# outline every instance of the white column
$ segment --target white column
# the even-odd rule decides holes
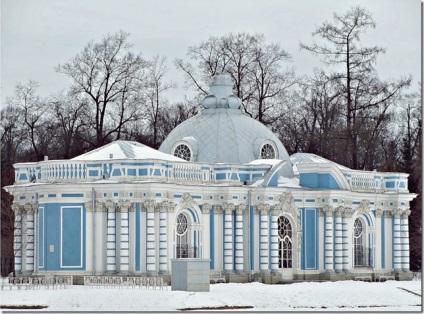
[[[22,271],[22,252],[23,242],[22,235],[23,237],[22,230],[22,221],[23,223],[22,214],[22,208],[18,205],[13,203],[12,207],[15,216],[14,227],[14,258],[15,270],[16,274],[20,274]]]
[[[123,201],[119,201],[120,213],[120,252],[120,258],[119,262],[120,266],[120,274],[128,274],[129,270],[129,209],[131,205],[130,201]]]
[[[395,272],[397,272],[401,271],[402,265],[402,257],[401,259],[402,251],[402,245],[401,228],[400,215],[402,214],[402,210],[396,209],[392,211],[393,215],[393,263],[394,263],[393,267]]]
[[[167,230],[169,231],[167,234],[167,248],[168,256],[167,261],[168,265],[167,267],[170,272],[172,272],[172,270],[171,259],[176,258],[174,247],[174,242],[173,238],[175,233],[174,228],[175,219],[174,218],[174,211],[176,204],[171,202],[169,204],[168,202],[167,213]]]
[[[342,218],[343,208],[340,207],[335,210],[335,228],[334,259],[335,271],[339,273],[342,272],[343,266],[343,240],[342,235],[343,237]]]
[[[401,218],[401,232],[402,240],[401,238],[402,248],[401,263],[401,267],[403,271],[410,271],[409,240],[408,215],[412,212],[408,209],[402,213]]]
[[[224,249],[223,247],[224,239],[222,238],[224,226],[223,218],[224,220],[223,211],[223,207],[220,205],[214,205],[214,235],[216,240],[214,242],[214,270],[224,270],[223,259],[223,255]]]
[[[268,214],[270,209],[270,205],[258,204],[258,210],[260,211],[259,222],[260,234],[259,251],[259,257],[260,263],[259,267],[261,272],[269,272],[269,219]]]
[[[324,249],[325,251],[324,255],[325,259],[324,266],[326,272],[332,272],[334,271],[333,262],[334,264],[333,245],[333,218],[334,208],[330,207],[331,206],[327,206],[323,208],[323,210],[325,214],[325,224],[324,228],[325,232],[325,239],[324,243],[325,243]]]
[[[277,271],[279,268],[279,245],[278,224],[278,219],[280,211],[279,207],[275,206],[271,212],[271,255],[270,259],[271,267],[271,271]],[[293,241],[294,239],[294,232],[293,234]]]
[[[203,236],[202,241],[202,252],[199,251],[199,256],[203,256],[201,257],[205,259],[210,259],[210,213],[211,205],[207,203],[206,203],[202,205],[202,207],[203,229],[198,232],[201,232]]]
[[[152,274],[156,274],[157,270],[156,269],[156,241],[155,232],[156,234],[155,225],[155,201],[147,201],[143,204],[147,207],[146,216],[146,268],[147,272]]]
[[[223,204],[224,212],[224,270],[227,272],[234,272],[234,266],[233,235],[233,213],[235,208],[235,204]]]
[[[116,205],[113,201],[105,201],[105,205],[107,209],[107,227],[106,250],[106,272],[112,274],[116,272],[116,211],[115,213]]]
[[[241,204],[237,206],[236,214],[235,231],[235,268],[236,272],[242,272],[244,268],[244,260],[243,237],[243,214],[246,209],[246,204]]]
[[[159,272],[162,273],[167,273],[168,271],[168,260],[167,237],[167,219],[168,207],[170,206],[168,202],[163,202],[163,203],[158,206],[160,206],[159,217]]]
[[[27,274],[31,274],[34,269],[34,210],[33,205],[29,204],[25,204],[26,215],[26,219],[24,227],[26,231],[25,236],[25,268],[24,272]]]
[[[374,266],[376,271],[378,271],[382,269],[382,261],[381,257],[382,251],[382,237],[384,236],[381,232],[381,218],[384,212],[380,209],[376,209],[375,214],[376,217],[375,222],[375,255]]]

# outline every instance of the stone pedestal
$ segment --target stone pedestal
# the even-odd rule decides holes
[[[171,285],[171,290],[174,291],[210,292],[210,259],[200,259],[182,258],[180,259],[172,259],[171,262],[172,266]]]

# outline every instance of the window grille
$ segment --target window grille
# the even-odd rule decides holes
[[[279,245],[279,268],[292,268],[292,228],[289,220],[283,216],[278,217],[278,223]]]
[[[183,144],[179,144],[174,150],[174,151],[173,155],[182,159],[187,160],[185,161],[190,161],[192,157],[190,148],[187,145]]]

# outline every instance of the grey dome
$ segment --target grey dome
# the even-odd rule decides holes
[[[265,126],[242,112],[239,108],[241,104],[240,99],[233,94],[231,80],[228,75],[219,75],[214,77],[214,82],[211,86],[211,93],[203,99],[201,104],[204,108],[200,113],[177,126],[168,136],[158,150],[170,154],[174,154],[177,147],[182,144],[190,148],[192,161],[210,163],[247,163],[261,158],[261,149],[267,144],[272,147],[276,154],[269,158],[287,160],[287,170],[289,177],[293,176],[290,159],[286,150],[275,134]]]

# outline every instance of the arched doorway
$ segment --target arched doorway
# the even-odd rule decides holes
[[[279,268],[284,269],[293,269],[293,243],[292,241],[293,237],[293,233],[292,226],[288,218],[284,216],[280,216],[278,219],[278,224],[279,246]]]

